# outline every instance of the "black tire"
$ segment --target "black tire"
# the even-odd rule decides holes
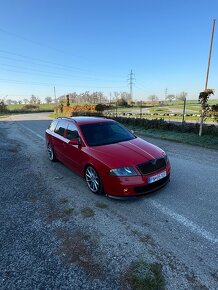
[[[49,160],[53,162],[57,161],[55,154],[52,147],[50,143],[48,143],[47,146],[47,152]]]
[[[85,178],[88,188],[95,194],[102,194],[103,192],[103,186],[100,178],[98,173],[97,172],[93,167],[89,165],[89,166],[86,167],[85,174]]]

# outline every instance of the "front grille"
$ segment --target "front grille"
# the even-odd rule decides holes
[[[156,159],[153,159],[147,162],[140,164],[136,166],[139,171],[142,175],[145,175],[156,171],[166,166],[166,161],[164,157]]]
[[[168,181],[170,177],[170,175],[169,175],[164,178],[153,183],[148,184],[143,186],[135,187],[134,190],[137,194],[141,194],[146,193],[153,191],[154,191],[165,185]]]

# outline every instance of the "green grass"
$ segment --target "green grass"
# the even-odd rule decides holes
[[[22,104],[11,104],[13,105],[8,105],[7,108],[9,111],[22,110],[22,108],[26,105]],[[54,109],[55,105],[56,104],[39,104],[39,110],[47,110],[49,111]]]
[[[81,209],[81,214],[84,216],[82,217],[90,218],[88,217],[93,217],[95,214],[93,210],[94,209],[88,208],[90,207],[86,207]]]
[[[156,263],[152,264],[148,264],[142,261],[140,261],[132,264],[128,272],[129,276],[128,280],[133,290],[161,290],[165,289],[165,279],[162,272],[162,267],[161,265]]]
[[[97,202],[96,205],[96,207],[103,209],[108,207],[108,205],[106,203],[102,202]]]
[[[168,107],[151,107],[153,108],[149,108],[149,112],[154,113],[155,112],[160,113],[158,112],[163,113],[168,113],[169,111]]]
[[[63,211],[64,215],[68,216],[72,214],[74,210],[74,208],[65,208]]]
[[[192,133],[177,132],[164,130],[156,129],[146,129],[148,130],[143,129],[135,128],[135,133],[143,137],[145,136],[150,137],[158,138],[167,140],[174,141],[181,143],[189,144],[197,146],[205,147],[206,148],[214,149],[218,150],[218,137],[216,136],[207,135],[203,135],[199,138],[198,134]]]

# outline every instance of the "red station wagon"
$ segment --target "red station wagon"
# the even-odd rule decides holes
[[[152,144],[136,136],[126,128],[119,123],[111,119],[95,117],[73,117],[69,118],[58,118],[53,121],[45,133],[48,156],[51,161],[58,160],[74,170],[80,175],[84,177],[89,188],[92,192],[97,194],[104,193],[108,196],[119,197],[126,197],[142,195],[160,188],[168,182],[170,175],[170,163],[166,154],[163,150]]]

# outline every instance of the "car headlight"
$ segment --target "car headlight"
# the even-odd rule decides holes
[[[109,175],[116,176],[137,176],[137,174],[135,170],[131,167],[120,167],[122,168],[111,169],[109,173]]]

